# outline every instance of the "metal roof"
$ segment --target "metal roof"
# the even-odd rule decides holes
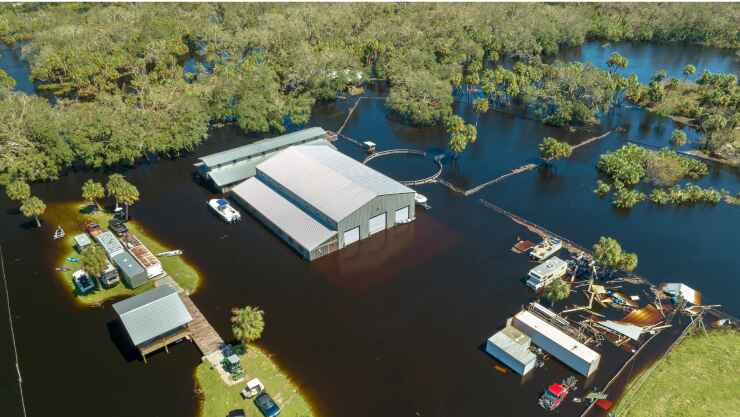
[[[340,221],[377,196],[390,194],[415,193],[411,189],[351,158],[336,150],[327,147],[302,145],[289,147],[257,166],[258,175],[265,175],[289,190],[301,199],[336,222]]]
[[[701,305],[701,296],[700,292],[682,283],[663,283],[660,287],[664,292],[676,297],[680,294],[687,302],[696,305]]]
[[[528,311],[524,310],[516,314],[513,322],[517,329],[527,334],[526,330],[517,325],[517,320],[525,324],[528,328],[537,333],[583,360],[589,363],[599,360],[600,356],[599,354],[549,323]],[[545,348],[543,345],[539,347]]]
[[[541,264],[538,265],[530,270],[530,273],[533,273],[539,276],[546,276],[565,266],[567,267],[567,263],[561,259],[556,256],[553,256]]]
[[[138,263],[132,255],[127,252],[121,252],[111,257],[111,259],[122,271],[125,275],[129,277],[133,277],[137,276],[141,274],[146,274],[146,270]]]
[[[261,156],[254,156],[238,162],[217,168],[211,169],[207,174],[217,187],[221,187],[241,181],[255,176],[257,165],[273,156],[274,152]],[[305,143],[305,145],[321,145],[335,148],[330,142],[324,139],[317,139]]]
[[[337,232],[328,228],[289,201],[266,185],[257,178],[250,178],[234,188],[231,192],[247,203],[278,228],[304,248],[310,251],[335,236]]]
[[[81,248],[88,245],[92,244],[92,240],[90,238],[87,234],[83,233],[84,234],[79,234],[74,236],[74,240],[76,245]]]
[[[263,139],[253,143],[224,151],[198,158],[209,167],[214,167],[226,163],[241,160],[265,152],[310,140],[313,140],[326,137],[326,131],[319,127],[314,127],[267,139]]]
[[[167,285],[163,285],[113,304],[113,308],[120,318],[133,343],[137,346],[160,336],[192,321],[191,316],[175,289]]]
[[[628,337],[633,340],[638,341],[640,336],[643,332],[643,328],[630,323],[621,322],[617,321],[608,321],[604,321],[598,322],[599,325]]]
[[[119,253],[124,251],[123,246],[118,239],[111,231],[105,231],[95,236],[97,241],[102,245],[108,256],[113,256]]]
[[[536,356],[529,350],[531,339],[526,335],[512,326],[508,326],[491,336],[488,341],[509,355],[518,362],[525,365],[536,360]]]

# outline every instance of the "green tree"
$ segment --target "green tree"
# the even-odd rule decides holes
[[[105,252],[101,246],[97,244],[90,245],[83,249],[81,255],[80,260],[82,269],[93,276],[100,277],[108,267],[109,263]]]
[[[610,237],[606,237],[602,236],[597,243],[593,245],[593,249],[594,259],[598,266],[608,271],[612,272],[618,269],[622,269],[628,272],[632,271],[637,267],[638,259],[636,254],[624,252],[621,246],[617,240]]]
[[[120,174],[111,174],[108,178],[106,185],[106,191],[108,196],[114,198],[115,202],[115,209],[118,210],[119,208],[120,197],[124,191],[127,183],[124,176]]]
[[[597,186],[593,193],[597,194],[599,197],[603,197],[607,195],[611,190],[611,186],[607,183],[601,180],[597,180]]]
[[[24,200],[20,208],[21,212],[25,217],[32,218],[35,220],[37,227],[41,227],[41,223],[39,219],[39,216],[43,215],[46,209],[46,205],[42,200],[34,196],[32,196]]]
[[[12,90],[15,87],[16,83],[15,79],[8,75],[4,70],[0,69],[0,89]]]
[[[449,140],[448,144],[451,151],[458,155],[464,151],[469,143],[474,143],[477,139],[477,129],[472,125],[465,123],[465,120],[455,114],[447,119],[446,123]]]
[[[233,308],[231,311],[231,325],[232,333],[236,339],[245,343],[250,343],[259,339],[263,332],[265,326],[264,317],[264,312],[258,308],[250,306],[242,308]]]
[[[572,154],[573,147],[565,142],[558,141],[557,139],[550,137],[545,137],[542,142],[537,146],[541,157],[545,160],[548,161],[567,158]]]
[[[88,179],[83,185],[81,190],[82,192],[82,197],[84,200],[89,202],[99,208],[98,200],[105,196],[105,189],[102,184],[91,179]]]
[[[651,81],[657,83],[662,83],[667,77],[667,71],[663,69],[661,69],[654,74]]]
[[[477,116],[475,125],[476,129],[480,118],[480,115],[488,112],[489,108],[489,100],[486,98],[478,98],[473,101],[473,109]]]
[[[618,67],[619,68],[625,69],[628,67],[629,63],[628,59],[622,56],[619,53],[615,52],[610,55],[606,65],[610,68],[610,73],[614,73]]]
[[[687,135],[683,130],[677,129],[672,132],[672,133],[670,141],[675,146],[681,146],[687,143]]]
[[[687,78],[688,80],[688,77],[696,73],[696,68],[695,66],[691,64],[688,64],[684,67],[683,72],[685,81]]]
[[[642,201],[644,201],[646,197],[644,193],[634,190],[626,188],[620,188],[616,190],[614,195],[613,204],[616,208],[628,209],[633,207]]]
[[[127,220],[129,216],[129,207],[139,201],[140,196],[137,187],[130,183],[126,182],[121,189],[118,197],[120,201],[125,207],[125,214]]]
[[[549,300],[553,303],[566,299],[570,294],[570,287],[562,278],[557,278],[545,287],[543,291],[543,297]]]
[[[31,191],[30,187],[26,182],[19,180],[15,180],[6,186],[6,194],[10,200],[15,201],[23,201],[27,199],[31,196]]]

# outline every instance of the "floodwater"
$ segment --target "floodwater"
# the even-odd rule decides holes
[[[540,391],[548,384],[571,373],[553,360],[525,381],[510,373],[503,376],[493,368],[497,363],[481,350],[483,342],[533,297],[520,280],[532,264],[508,250],[518,236],[528,236],[522,228],[478,203],[481,197],[589,247],[601,235],[612,235],[641,257],[638,272],[654,282],[678,280],[702,291],[707,302],[725,305],[728,312],[740,315],[737,247],[739,208],[721,204],[715,207],[657,208],[646,204],[621,212],[592,193],[597,176],[594,166],[599,154],[632,139],[655,145],[666,144],[674,123],[634,108],[619,108],[606,115],[601,128],[573,133],[514,116],[490,111],[478,121],[479,140],[453,162],[448,160],[444,178],[465,189],[536,159],[536,145],[543,136],[554,136],[574,143],[620,126],[627,130],[577,150],[569,160],[556,163],[553,168],[520,174],[466,199],[436,184],[417,188],[430,199],[431,211],[418,210],[417,221],[393,229],[314,262],[305,262],[251,216],[236,225],[221,224],[203,204],[211,194],[191,180],[195,157],[252,141],[230,126],[212,131],[210,140],[182,160],[161,160],[124,172],[139,187],[142,199],[132,210],[133,217],[158,238],[174,248],[180,248],[203,275],[203,284],[193,298],[221,335],[228,337],[228,311],[233,306],[256,305],[266,312],[267,327],[260,343],[296,382],[322,417],[510,415],[539,416],[543,413],[535,404]],[[4,195],[0,197],[0,228],[26,403],[30,415],[73,413],[77,416],[195,416],[197,404],[192,373],[200,358],[193,344],[180,344],[168,353],[154,354],[146,365],[119,352],[108,325],[115,316],[109,304],[95,310],[78,307],[52,271],[59,247],[51,239],[53,223],[40,230],[30,227]],[[413,148],[443,153],[446,141],[443,130],[410,128],[388,118],[381,100],[364,100],[342,133],[357,139],[375,141],[380,149]],[[0,408],[13,417],[21,415],[6,310],[0,311],[0,354],[4,364]],[[104,178],[104,173],[81,172],[67,175],[57,182],[33,185],[33,191],[48,203],[77,200],[81,184],[89,177]],[[399,158],[377,162],[376,168],[400,180],[428,176],[435,167]],[[353,100],[316,106],[310,125],[337,130]],[[737,170],[712,165],[712,173],[698,183],[739,191]],[[607,346],[609,353],[591,384],[602,386],[629,355]],[[354,145],[340,139],[338,148],[359,160],[365,155]],[[463,101],[457,111],[473,123],[475,116]],[[716,51],[701,49],[711,70]],[[558,413],[574,414],[578,407],[568,402]],[[655,51],[681,51],[678,47],[654,46]]]

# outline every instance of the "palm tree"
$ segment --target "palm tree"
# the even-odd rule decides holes
[[[21,211],[24,216],[29,218],[33,217],[35,219],[37,227],[41,227],[39,216],[43,215],[46,209],[45,203],[39,198],[34,196],[30,196],[30,197],[24,200],[20,208]]]
[[[476,129],[479,121],[479,119],[481,114],[486,113],[489,109],[489,102],[487,98],[478,98],[473,101],[473,109],[477,116],[475,125]]]
[[[693,75],[696,71],[696,67],[694,65],[690,64],[689,64],[684,67],[683,72],[684,76],[684,80],[687,80],[689,76]]]
[[[264,312],[257,307],[248,306],[241,308],[233,308],[231,311],[231,322],[232,332],[235,338],[245,343],[250,343],[259,339],[264,329],[265,324],[264,319]]]
[[[109,176],[106,186],[107,195],[113,197],[115,200],[116,207],[115,205],[116,212],[119,208],[119,198],[122,191],[125,183],[127,183],[123,175],[119,174],[113,174]]]
[[[547,299],[553,304],[557,301],[565,300],[570,294],[570,286],[560,278],[557,278],[545,287],[543,292],[543,296]]]
[[[129,217],[129,206],[135,204],[139,199],[139,192],[137,188],[132,183],[125,182],[122,187],[119,193],[118,198],[125,207],[125,215],[127,220]]]
[[[105,196],[105,190],[102,184],[91,179],[88,179],[83,185],[81,190],[82,192],[82,198],[87,201],[99,208],[97,200]]]
[[[31,193],[30,186],[25,182],[21,180],[15,180],[6,186],[6,194],[10,200],[15,201],[24,201],[30,197]]]

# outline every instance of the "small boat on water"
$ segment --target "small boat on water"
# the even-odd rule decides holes
[[[530,253],[531,257],[537,260],[541,261],[546,259],[558,251],[562,248],[562,240],[555,238],[547,238],[540,243],[533,247]]]
[[[58,226],[53,235],[53,239],[56,240],[64,237],[65,236],[65,232],[63,228],[60,226]]]
[[[56,267],[55,270],[59,272],[64,272],[72,270],[73,269],[65,266],[60,266],[62,267]]]
[[[415,202],[420,205],[423,205],[427,204],[428,200],[427,197],[419,193],[415,193]]]
[[[232,223],[237,222],[241,220],[241,213],[234,208],[224,199],[210,199],[207,203],[222,219],[228,223]]]
[[[86,294],[96,288],[95,279],[89,276],[84,270],[78,270],[73,273],[73,282],[79,294]]]
[[[157,254],[156,256],[160,257],[164,257],[177,256],[182,255],[183,251],[178,249],[176,250],[174,250],[162,252]]]
[[[74,263],[78,263],[81,261],[78,258],[74,257],[69,257],[65,258],[66,261]]]

